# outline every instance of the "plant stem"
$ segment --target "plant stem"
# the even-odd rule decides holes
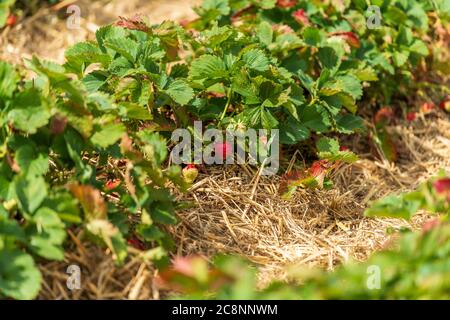
[[[314,97],[315,98],[312,98],[310,102],[309,101],[308,106],[311,106],[318,101],[318,99]]]
[[[228,93],[228,99],[225,106],[222,114],[219,120],[218,126],[220,127],[220,125],[223,120],[230,105],[231,101],[232,94],[232,90],[233,89],[229,88]]]

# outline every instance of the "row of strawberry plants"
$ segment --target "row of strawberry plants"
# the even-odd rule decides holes
[[[243,33],[254,35],[260,41],[261,45],[276,55],[281,65],[293,73],[300,69],[318,79],[327,68],[332,74],[331,82],[336,80],[332,77],[341,73],[353,75],[361,82],[381,80],[370,93],[374,97],[377,91],[381,91],[379,103],[389,102],[391,97],[416,78],[414,74],[422,59],[429,54],[428,44],[446,33],[445,29],[450,17],[450,3],[446,0],[431,1],[385,0],[370,1],[358,0],[338,2],[332,1],[315,2],[298,0],[239,1],[219,0],[207,1],[196,11],[201,17],[185,24],[189,28],[200,30],[208,29],[215,25],[233,25]],[[357,87],[355,81],[346,80],[345,86]],[[344,89],[332,87],[336,90],[344,91]],[[332,94],[322,93],[327,96]]]
[[[87,238],[109,247],[119,264],[127,257],[127,240],[145,251],[143,258],[162,263],[173,243],[159,225],[176,223],[174,211],[177,205],[167,188],[169,183],[183,189],[187,188],[179,167],[166,165],[170,132],[177,128],[190,128],[196,118],[221,129],[280,128],[282,143],[291,144],[306,140],[316,134],[337,133],[349,134],[363,129],[362,121],[356,114],[356,105],[369,81],[377,81],[384,69],[392,67],[392,73],[414,70],[412,64],[391,64],[388,55],[380,66],[373,57],[359,57],[356,50],[344,44],[354,38],[345,31],[348,26],[337,12],[318,5],[314,25],[287,32],[280,22],[260,18],[273,11],[289,18],[299,8],[273,1],[248,3],[240,1],[206,0],[198,10],[201,18],[183,27],[170,21],[153,27],[142,18],[124,19],[98,30],[95,42],[82,42],[68,49],[64,66],[34,58],[26,62],[26,68],[38,76],[26,81],[10,64],[0,63],[0,160],[0,280],[0,294],[19,299],[35,297],[39,289],[41,277],[32,257],[61,260],[67,232],[74,226]],[[337,140],[324,138],[316,142],[320,158],[350,160],[355,156],[340,149]],[[419,47],[424,46],[403,23],[391,28]],[[254,9],[258,19],[243,19]],[[238,4],[251,8],[237,15]],[[369,37],[365,46],[378,46],[377,42]],[[296,186],[290,186],[288,191],[292,193]],[[297,6],[307,3],[292,1]]]
[[[138,87],[146,87],[149,82],[157,92],[163,93],[179,106],[170,109],[176,120],[161,119],[161,127],[167,128],[192,126],[192,118],[208,121],[223,129],[240,129],[251,128],[280,129],[282,144],[294,144],[309,138],[315,133],[352,133],[363,129],[362,119],[356,115],[358,100],[367,92],[367,102],[376,99],[380,90],[388,97],[404,82],[412,81],[417,66],[429,52],[426,43],[420,38],[425,38],[430,25],[442,17],[445,22],[449,15],[443,2],[436,8],[417,1],[385,1],[381,5],[384,26],[374,30],[365,28],[364,10],[368,7],[358,2],[344,7],[342,12],[331,4],[312,4],[306,1],[262,2],[220,0],[222,1],[206,1],[197,11],[201,17],[185,25],[185,30],[168,22],[154,29],[140,19],[123,20],[118,24],[130,30],[110,28],[106,32],[113,41],[109,50],[119,49],[119,54],[114,61],[100,61],[103,67],[85,76],[82,80],[92,86],[92,90],[129,90],[117,79],[134,79]],[[83,66],[99,61],[105,49],[101,38],[97,44],[81,43],[68,51],[69,62],[89,56]],[[153,39],[153,33],[165,33],[157,43]],[[161,47],[169,48],[169,56],[161,57]],[[296,18],[300,11],[306,18],[300,24]],[[177,54],[177,47],[183,48],[183,60]],[[157,106],[165,104],[165,99],[155,99]],[[141,99],[145,91],[141,91],[132,98]],[[153,63],[158,62],[159,66],[149,64],[149,56]],[[81,69],[75,71],[83,78]],[[401,19],[394,15],[402,13]],[[162,68],[166,71],[161,78]]]
[[[177,205],[166,186],[169,182],[183,189],[185,184],[180,175],[181,168],[174,166],[163,169],[162,164],[167,156],[166,142],[159,134],[150,129],[138,130],[138,121],[149,117],[147,109],[122,100],[119,96],[111,95],[101,92],[89,92],[82,83],[70,76],[62,66],[34,58],[26,64],[39,76],[31,80],[23,80],[10,64],[0,63],[0,100],[1,120],[0,143],[1,147],[0,180],[0,294],[19,299],[33,298],[37,295],[41,282],[41,276],[30,254],[41,259],[64,260],[64,244],[67,237],[67,230],[84,230],[84,239],[89,239],[110,248],[118,265],[126,259],[128,252],[128,244],[140,246],[146,252],[145,259],[150,259],[157,263],[167,258],[165,252],[173,246],[170,238],[158,225],[176,223],[174,210]]]

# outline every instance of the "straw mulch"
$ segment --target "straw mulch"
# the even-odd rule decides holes
[[[53,262],[41,263],[39,266],[44,278],[42,288],[38,298],[52,300],[69,300],[87,299],[91,300],[120,299],[129,299],[133,300],[140,299],[160,299],[160,295],[158,287],[154,284],[153,280],[157,272],[152,265],[142,261],[137,254],[133,255],[125,265],[118,267],[114,262],[108,251],[104,251],[97,247],[89,244],[81,244],[75,235],[71,235],[75,240],[67,251],[64,261],[60,262]],[[71,265],[76,265],[80,267],[81,273],[81,285],[79,290],[69,290],[67,284],[69,276],[66,269]]]
[[[334,187],[330,190],[301,190],[289,201],[281,201],[278,190],[280,177],[269,177],[259,176],[255,169],[234,166],[210,168],[192,188],[186,197],[198,206],[179,213],[181,223],[171,231],[178,241],[178,254],[203,254],[209,257],[215,253],[229,252],[241,255],[262,266],[261,280],[264,284],[270,279],[283,277],[286,265],[292,263],[323,267],[330,270],[337,264],[351,259],[364,260],[374,251],[383,247],[387,240],[386,229],[398,230],[403,227],[419,228],[429,216],[423,213],[418,215],[410,222],[394,219],[371,219],[363,217],[363,212],[370,200],[377,199],[389,193],[410,190],[442,169],[450,170],[450,120],[440,112],[441,118],[431,115],[410,126],[400,125],[389,129],[396,138],[401,156],[396,165],[376,160],[369,154],[360,153],[361,160],[354,164],[341,166],[333,175]],[[355,136],[353,151],[366,142]],[[302,161],[301,154],[296,154],[292,160]]]

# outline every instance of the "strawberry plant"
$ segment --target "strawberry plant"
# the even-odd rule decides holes
[[[200,18],[190,23],[188,27],[203,30],[210,28],[218,21],[219,26],[233,24],[242,32],[253,34],[271,51],[277,55],[282,66],[295,73],[298,69],[320,75],[323,67],[340,70],[354,75],[361,81],[374,81],[384,79],[369,90],[372,95],[389,102],[391,96],[413,82],[413,72],[423,57],[427,56],[429,51],[423,39],[436,37],[434,26],[437,22],[448,23],[450,14],[447,0],[433,1],[406,1],[392,0],[372,1],[370,5],[367,1],[321,2],[301,1],[225,1],[205,1],[204,5],[197,10]],[[310,58],[315,55],[319,55],[323,61]],[[336,59],[339,66],[334,65]]]
[[[372,203],[370,207],[365,211],[365,215],[371,217],[391,217],[409,219],[419,210],[425,210],[432,213],[444,213],[448,215],[450,212],[450,178],[443,173],[438,176],[422,184],[414,191],[397,195],[390,195]]]
[[[184,189],[180,167],[170,167],[163,170],[161,166],[168,154],[164,138],[149,128],[138,130],[140,118],[147,119],[149,113],[145,108],[130,101],[121,103],[122,98],[102,92],[86,89],[82,82],[73,79],[63,67],[34,57],[26,65],[39,76],[31,81],[22,79],[11,65],[0,62],[0,129],[0,201],[0,294],[19,299],[26,299],[35,297],[40,287],[40,274],[31,256],[54,260],[63,260],[67,228],[72,226],[84,230],[86,238],[106,246],[113,252],[116,263],[122,263],[127,255],[127,237],[138,237],[145,242],[145,250],[152,249],[157,263],[164,257],[159,253],[172,248],[170,237],[158,226],[177,222],[174,213],[176,203],[166,188],[168,181]],[[112,60],[111,56],[105,53],[98,58]],[[69,58],[68,62],[74,69],[77,62]]]

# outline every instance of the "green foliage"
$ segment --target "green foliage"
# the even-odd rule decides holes
[[[362,90],[356,80],[349,77],[354,76],[361,82],[384,80],[371,85],[370,93],[389,102],[391,96],[397,93],[398,84],[407,85],[411,82],[416,66],[430,53],[423,39],[435,37],[433,21],[445,24],[449,22],[448,0],[433,1],[395,0],[374,2],[360,1],[294,1],[286,6],[274,1],[245,1],[225,0],[219,5],[231,9],[222,11],[212,18],[209,11],[199,10],[200,18],[191,23],[190,27],[202,30],[213,28],[218,20],[219,27],[234,24],[240,33],[251,36],[265,48],[275,55],[280,65],[295,74],[299,68],[310,74],[321,75],[325,69],[331,71],[329,76],[336,89],[351,95],[352,99],[341,104],[353,106]],[[370,3],[379,7],[379,25],[372,28],[366,23],[377,15],[369,7]],[[339,95],[337,91],[323,90],[322,94],[330,93],[334,96]],[[341,75],[345,76],[342,83],[335,78]]]
[[[365,129],[357,113],[357,103],[364,97],[374,99],[381,91],[388,99],[392,94],[393,82],[408,82],[416,67],[428,53],[427,44],[420,39],[432,34],[429,27],[433,22],[427,13],[435,11],[441,19],[449,19],[444,1],[435,1],[432,7],[425,1],[384,1],[381,7],[383,22],[381,29],[366,29],[366,3],[362,1],[342,2],[297,1],[294,7],[281,8],[275,0],[255,1],[208,0],[196,9],[200,17],[183,28],[172,21],[153,26],[138,18],[121,20],[98,30],[95,41],[78,43],[66,51],[66,62],[60,65],[34,57],[26,62],[26,68],[37,75],[33,80],[24,79],[13,66],[0,61],[0,231],[0,285],[0,295],[21,299],[33,298],[37,294],[41,277],[32,257],[63,260],[67,228],[72,227],[84,230],[87,238],[109,248],[118,264],[127,258],[127,238],[142,241],[146,250],[144,256],[160,264],[173,245],[169,236],[162,231],[161,225],[176,223],[175,202],[167,187],[170,183],[181,189],[186,189],[179,167],[167,167],[167,139],[171,131],[179,127],[191,128],[196,118],[220,129],[232,128],[279,129],[282,144],[295,144],[316,137],[319,160],[304,177],[296,176],[287,183],[288,194],[300,186],[322,186],[327,174],[337,163],[356,161],[356,155],[340,148],[337,140],[323,135],[351,134]],[[12,1],[0,1],[0,26],[7,15]],[[418,206],[419,201],[408,196],[403,201],[409,205],[407,212]],[[307,16],[300,20],[292,15],[301,8]],[[5,258],[13,263],[1,265]]]
[[[83,74],[87,65],[98,62],[108,65],[120,59],[117,47],[99,54],[92,54],[95,50],[93,46],[77,45],[76,49],[68,50],[66,68],[34,57],[26,65],[38,74],[32,82],[20,79],[11,64],[0,63],[0,152],[0,295],[20,299],[29,299],[35,297],[40,287],[41,277],[31,255],[51,260],[63,260],[67,227],[85,229],[87,237],[110,248],[118,264],[123,263],[128,253],[127,238],[139,238],[147,249],[158,248],[163,252],[172,248],[172,241],[158,226],[176,223],[174,212],[176,204],[166,186],[171,182],[183,189],[185,186],[178,167],[162,168],[167,155],[166,141],[161,135],[149,129],[137,130],[141,119],[149,119],[149,105],[154,94],[136,86],[139,82],[124,84],[122,90],[108,90],[106,81],[104,90],[88,90],[81,79],[75,79],[70,73]],[[161,84],[161,97],[173,97],[173,101],[186,102],[192,94],[192,89],[179,79],[171,82],[166,77]],[[110,188],[110,181],[119,180],[120,185]],[[151,91],[151,83],[146,83]]]
[[[40,289],[41,275],[31,256],[19,250],[9,250],[5,249],[0,251],[0,293],[15,299],[31,299],[35,297]]]
[[[365,215],[371,217],[391,217],[409,219],[420,210],[425,210],[432,213],[444,213],[448,215],[450,212],[450,178],[443,173],[440,176],[429,180],[419,186],[415,191],[404,193],[397,195],[390,195],[372,203],[370,207],[365,211]]]

